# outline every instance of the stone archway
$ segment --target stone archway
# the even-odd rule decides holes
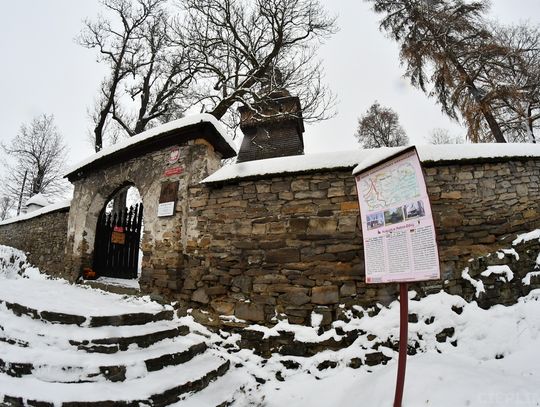
[[[112,196],[127,185],[135,185],[140,192],[144,208],[144,232],[141,245],[143,254],[139,284],[142,291],[173,294],[183,285],[186,233],[190,211],[187,198],[189,187],[197,184],[220,166],[221,159],[236,155],[233,147],[220,130],[217,121],[208,114],[179,120],[140,134],[102,151],[75,167],[67,176],[74,186],[74,193],[69,215],[66,251],[66,270],[75,281],[85,267],[92,267],[96,237],[96,226],[103,209]],[[166,206],[167,211],[162,211],[162,206]]]

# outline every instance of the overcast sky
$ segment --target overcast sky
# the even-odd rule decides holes
[[[2,0],[2,17],[0,27],[0,125],[0,140],[7,141],[17,133],[21,124],[30,122],[32,118],[43,113],[55,114],[56,122],[70,149],[68,165],[76,163],[94,152],[88,138],[90,126],[87,111],[92,104],[99,84],[105,73],[104,68],[96,62],[96,54],[77,45],[73,40],[80,30],[84,17],[95,17],[100,9],[98,0]],[[434,101],[412,87],[402,78],[403,68],[399,66],[397,45],[378,30],[379,16],[370,11],[370,4],[360,0],[322,0],[331,14],[337,15],[340,31],[323,46],[319,54],[326,72],[326,80],[338,98],[337,115],[333,119],[306,127],[305,138],[306,152],[348,150],[359,147],[353,136],[358,118],[375,100],[395,110],[412,143],[422,144],[432,129],[437,127],[448,128],[453,134],[466,133],[463,129],[443,116]],[[505,23],[519,22],[529,19],[531,23],[540,24],[540,0],[494,0],[491,16]]]

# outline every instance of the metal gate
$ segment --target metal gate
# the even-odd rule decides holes
[[[97,275],[118,278],[132,279],[137,278],[140,236],[142,228],[143,205],[140,203],[124,209],[119,212],[106,214],[105,207],[99,217],[96,229],[96,234],[94,250],[93,268]]]

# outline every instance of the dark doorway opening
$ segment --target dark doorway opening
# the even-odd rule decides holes
[[[93,263],[93,268],[98,276],[128,279],[134,279],[138,278],[141,233],[143,228],[143,206],[136,188],[128,186],[122,188],[115,193],[102,210],[98,219],[96,230]],[[135,193],[129,193],[133,188]]]

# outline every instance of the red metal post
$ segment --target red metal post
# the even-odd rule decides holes
[[[407,354],[408,332],[408,288],[407,283],[403,282],[399,284],[400,288],[400,329],[399,348],[398,369],[394,402],[393,407],[401,407],[403,396]]]

